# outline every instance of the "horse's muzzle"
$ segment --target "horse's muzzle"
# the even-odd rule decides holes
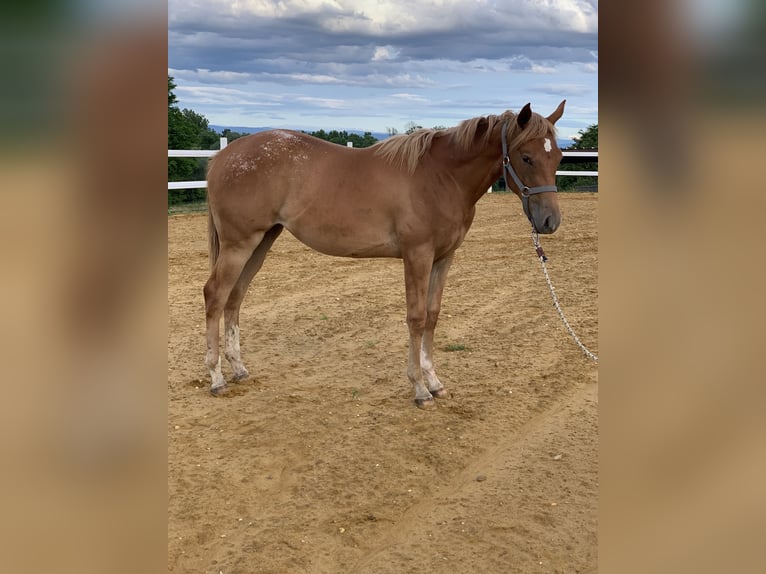
[[[535,222],[535,227],[538,233],[543,234],[551,234],[555,232],[558,228],[560,224],[560,216],[557,214],[550,214],[545,217],[541,223]]]

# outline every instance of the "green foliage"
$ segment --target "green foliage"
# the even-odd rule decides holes
[[[444,345],[443,350],[447,352],[454,352],[465,351],[469,349],[466,345],[462,344],[451,343],[451,344]]]
[[[234,131],[226,127],[221,134],[221,137],[226,137],[228,142],[229,143],[241,137],[249,135],[248,133],[242,133]]]
[[[196,148],[183,148],[186,149],[217,149],[220,141],[220,137],[218,133],[209,128],[209,122],[205,117],[189,109],[183,109],[181,112],[185,122],[191,128],[194,135],[194,143],[200,147]]]
[[[201,214],[207,212],[207,202],[206,198],[201,199],[201,200],[182,203],[177,203],[173,205],[168,205],[168,215],[191,214]]]
[[[386,129],[389,136],[393,136],[398,135],[402,133],[409,135],[425,127],[413,121],[410,121],[405,124],[404,128],[404,132],[400,132],[397,128],[393,127],[387,127]],[[431,129],[438,130],[445,130],[449,128],[443,125],[436,125]]]
[[[349,133],[346,131],[333,130],[329,132],[325,132],[325,130],[321,129],[313,132],[303,132],[323,140],[345,146],[348,142],[352,142],[355,148],[361,148],[368,147],[374,144],[378,141],[370,132],[366,132],[361,136],[355,133]]]
[[[176,105],[177,99],[173,91],[177,87],[172,77],[168,76],[168,149],[182,149],[186,150],[203,149],[217,149],[220,137],[217,132],[209,128],[208,120],[203,116],[189,109],[180,110]],[[180,181],[201,180],[205,179],[207,158],[168,158],[168,181]],[[171,205],[206,199],[205,189],[184,189],[180,190],[168,190],[168,204]]]
[[[405,126],[405,132],[408,136],[409,135],[423,128],[424,127],[420,125],[413,121],[409,121]]]
[[[177,98],[172,91],[177,87],[174,82],[172,77],[168,76],[168,107],[170,107],[177,102]]]
[[[576,141],[574,145],[573,143],[572,149],[598,149],[598,124],[593,124],[584,130],[580,130],[578,133],[580,137]]]
[[[557,184],[560,190],[565,191],[571,191],[583,187],[597,187],[598,178],[590,176],[557,176]],[[578,132],[580,137],[575,142],[569,149],[589,150],[598,148],[598,124],[593,124],[587,128]],[[585,162],[587,163],[565,164],[559,168],[574,171],[598,171],[598,162]]]

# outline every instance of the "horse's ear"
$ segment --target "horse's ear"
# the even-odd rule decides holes
[[[523,130],[531,118],[532,112],[530,103],[527,103],[520,111],[517,117],[517,125]]]
[[[563,100],[556,109],[551,115],[547,117],[548,121],[552,124],[554,124],[560,119],[563,114],[566,101],[567,100]]]

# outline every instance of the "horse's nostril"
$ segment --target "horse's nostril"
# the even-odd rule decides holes
[[[557,218],[552,215],[547,215],[544,220],[540,232],[548,234],[555,232],[558,226],[558,222]]]

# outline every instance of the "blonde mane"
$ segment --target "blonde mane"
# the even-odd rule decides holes
[[[534,112],[524,129],[520,129],[516,121],[516,114],[509,110],[499,115],[492,115],[465,120],[455,127],[444,129],[421,129],[407,135],[398,135],[390,137],[374,145],[375,154],[380,156],[387,162],[412,174],[422,158],[430,148],[434,140],[438,138],[449,137],[460,149],[469,150],[474,146],[484,147],[488,144],[493,132],[497,126],[508,122],[510,129],[507,135],[509,150],[515,149],[526,141],[541,137],[556,136],[555,127],[546,118]]]

